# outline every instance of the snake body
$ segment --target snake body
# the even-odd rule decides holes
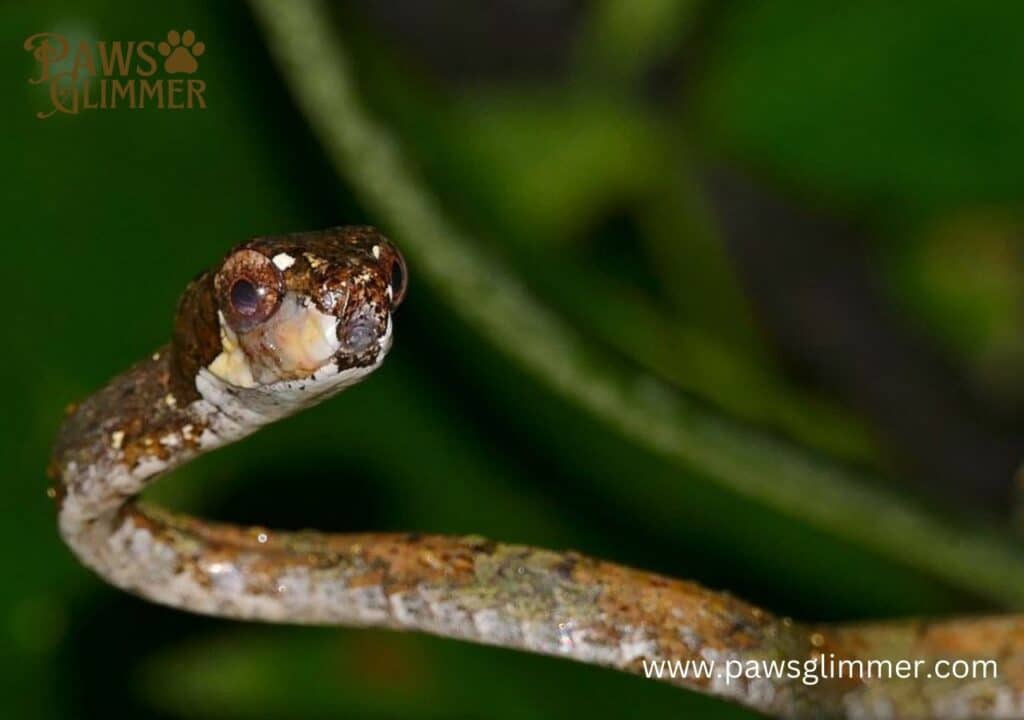
[[[567,552],[499,544],[477,537],[398,534],[332,535],[313,531],[287,532],[212,523],[140,503],[136,497],[152,481],[200,455],[251,434],[263,426],[329,398],[378,369],[392,345],[392,314],[404,297],[406,270],[401,254],[380,233],[369,227],[345,227],[309,233],[255,238],[231,250],[219,265],[190,282],[179,303],[171,342],[71,409],[59,432],[51,462],[60,533],[80,561],[115,586],[159,603],[205,614],[259,621],[400,628],[537,652],[638,673],[651,661],[843,657],[864,657],[879,648],[927,658],[975,637],[999,638],[1001,651],[1017,658],[1024,643],[1024,623],[1017,619],[962,621],[934,625],[807,627],[699,586]],[[795,679],[667,677],[663,680],[725,697],[776,716],[799,717],[826,715],[873,716],[880,686],[834,682],[810,686]],[[898,716],[967,716],[1010,682],[1019,704],[1024,669],[998,687],[964,692],[954,684]]]

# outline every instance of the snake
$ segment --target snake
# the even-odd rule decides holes
[[[332,397],[379,370],[393,344],[395,312],[406,297],[409,268],[395,245],[371,226],[346,226],[311,232],[255,237],[235,247],[214,267],[189,281],[177,305],[169,342],[69,409],[56,437],[49,467],[60,535],[80,562],[112,585],[156,603],[197,613],[249,621],[409,630],[560,657],[648,676],[653,662],[699,660],[735,663],[784,658],[803,663],[880,654],[928,658],[957,653],[1004,658],[1003,675],[993,683],[923,681],[898,691],[886,684],[824,678],[811,685],[799,677],[654,677],[780,717],[965,717],[1000,706],[1006,717],[1024,717],[1024,620],[1018,617],[839,625],[798,623],[702,586],[570,552],[495,542],[481,537],[402,533],[287,531],[220,523],[168,511],[138,498],[146,486],[184,464]]]

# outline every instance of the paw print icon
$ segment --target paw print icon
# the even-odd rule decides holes
[[[164,57],[164,68],[167,73],[172,74],[183,73],[192,75],[198,68],[198,63],[196,59],[205,52],[205,46],[203,42],[197,42],[195,34],[192,30],[187,30],[180,35],[176,30],[169,30],[166,41],[161,41],[157,47],[158,52]]]

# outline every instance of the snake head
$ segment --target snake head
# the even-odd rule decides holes
[[[212,284],[207,282],[216,311],[220,349],[206,367],[211,373],[233,386],[250,387],[335,375],[358,369],[372,369],[381,362],[391,346],[391,315],[405,296],[406,268],[400,252],[375,229],[367,227],[344,227],[315,232],[256,238],[232,250],[212,275]]]

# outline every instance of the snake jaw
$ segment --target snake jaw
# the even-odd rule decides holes
[[[267,322],[247,332],[235,334],[227,323],[222,323],[222,352],[208,368],[226,381],[244,387],[310,376],[333,358],[340,345],[336,332],[339,321],[337,317],[320,312],[308,298],[288,293],[283,300],[279,309]]]
[[[322,312],[308,299],[289,294],[285,298],[278,313],[267,323],[245,333],[236,333],[221,315],[221,352],[208,367],[210,372],[231,385],[245,388],[310,377],[326,366],[333,365],[339,372],[351,367],[372,365],[390,349],[389,317],[378,318],[372,307],[363,306],[344,321]]]

